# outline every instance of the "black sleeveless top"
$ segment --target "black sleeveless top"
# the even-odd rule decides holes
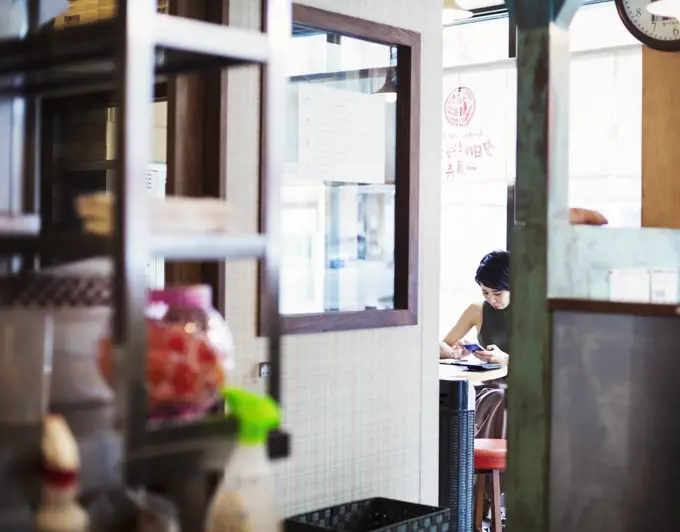
[[[495,345],[506,353],[509,353],[509,307],[499,310],[495,309],[485,301],[482,308],[482,327],[478,334],[478,343],[485,348],[489,345]]]

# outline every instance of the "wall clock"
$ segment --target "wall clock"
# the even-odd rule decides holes
[[[650,0],[614,0],[620,18],[628,31],[639,41],[650,48],[663,51],[680,51],[680,21],[675,18],[662,17],[653,15],[646,10],[647,6],[653,2]]]

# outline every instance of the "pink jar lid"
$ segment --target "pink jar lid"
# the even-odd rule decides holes
[[[149,292],[149,303],[164,303],[172,307],[206,309],[212,307],[212,288],[208,285],[192,285],[188,286],[179,286],[167,287],[163,289],[154,289]]]

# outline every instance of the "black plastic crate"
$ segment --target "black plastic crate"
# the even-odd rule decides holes
[[[383,498],[374,498],[344,504],[307,513],[286,519],[284,528],[285,532],[339,531],[346,532],[450,532],[450,518],[448,509],[428,506]]]

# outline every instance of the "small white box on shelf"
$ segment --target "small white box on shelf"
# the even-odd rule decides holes
[[[665,304],[674,304],[678,302],[678,271],[674,269],[651,269],[651,299],[652,303]]]
[[[619,302],[628,302],[649,303],[651,300],[650,287],[651,283],[650,274],[650,270],[645,268],[626,268],[611,270],[609,276],[609,300]]]

